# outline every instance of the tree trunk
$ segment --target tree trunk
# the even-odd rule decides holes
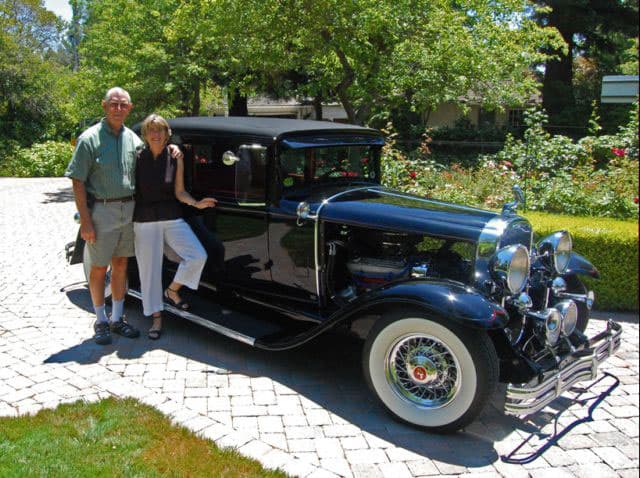
[[[318,95],[314,97],[313,101],[313,105],[315,113],[315,119],[319,121],[323,119],[322,98],[322,95]]]
[[[231,100],[231,104],[229,107],[229,116],[248,116],[248,100],[247,96],[241,94],[240,91],[236,89],[233,93],[233,96]]]
[[[558,59],[549,60],[546,64],[542,90],[543,98],[543,105],[549,116],[549,125],[569,124],[572,120],[571,115],[575,107],[575,98],[573,88],[573,54],[575,45],[573,38],[575,31],[570,18],[559,8],[554,8],[549,17],[549,24],[557,28],[568,46],[567,54],[558,51]]]
[[[195,81],[194,84],[193,98],[191,112],[191,116],[199,116],[200,114],[201,101],[200,94],[200,85],[199,81]]]

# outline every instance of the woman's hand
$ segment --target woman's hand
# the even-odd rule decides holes
[[[192,206],[198,209],[204,209],[210,207],[215,207],[217,203],[217,199],[207,197],[195,202]]]
[[[174,159],[178,160],[182,160],[184,156],[182,152],[178,146],[174,144],[169,144],[168,147],[170,154],[170,156]]]

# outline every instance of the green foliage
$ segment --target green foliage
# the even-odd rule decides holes
[[[81,51],[84,57],[83,71],[103,90],[110,84],[118,83],[132,91],[136,100],[148,111],[162,104],[190,104],[195,113],[200,87],[209,79],[243,93],[270,91],[280,95],[308,96],[340,100],[351,122],[363,123],[376,113],[398,105],[421,111],[445,101],[458,101],[472,89],[489,106],[520,101],[532,94],[536,79],[525,73],[531,64],[544,60],[543,48],[562,45],[554,30],[536,26],[525,14],[527,5],[515,0],[473,0],[461,9],[458,1],[448,0],[411,2],[391,0],[327,0],[283,2],[279,0],[195,0],[190,2],[114,0],[110,2],[92,2]]]
[[[56,61],[54,49],[62,26],[57,17],[42,6],[41,2],[33,0],[22,0],[10,2],[0,1],[0,142],[14,141],[26,147],[34,142],[58,137],[68,132],[74,121],[73,111],[69,107],[71,91],[69,87],[70,72]],[[0,164],[4,158],[0,155]]]
[[[37,143],[28,148],[15,148],[6,156],[4,161],[0,165],[0,176],[29,177],[57,177],[62,176],[70,160],[73,153],[73,145],[68,142],[47,141],[43,143]]]
[[[522,214],[531,222],[539,239],[558,230],[568,230],[572,235],[575,251],[585,257],[597,267],[601,275],[600,280],[586,279],[588,287],[594,290],[596,298],[595,307],[601,310],[629,310],[638,311],[638,222],[601,218],[596,222],[590,218],[532,212],[526,212]]]
[[[383,179],[387,185],[410,192],[442,200],[489,208],[499,208],[512,197],[511,188],[517,183],[526,191],[526,209],[589,216],[638,219],[638,157],[637,118],[631,115],[629,124],[616,135],[583,138],[576,143],[568,137],[548,134],[544,128],[546,116],[542,111],[533,111],[524,118],[528,126],[521,141],[509,136],[502,151],[492,155],[484,155],[476,166],[466,167],[453,163],[446,166],[436,163],[423,147],[413,153],[403,153],[396,146],[394,133],[390,133],[390,139],[383,152]]]
[[[433,140],[464,141],[504,141],[509,132],[507,128],[485,123],[479,126],[475,127],[468,118],[462,117],[455,121],[454,126],[442,126],[434,128],[430,132]]]

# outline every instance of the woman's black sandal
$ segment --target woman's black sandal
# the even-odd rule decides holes
[[[173,292],[176,294],[179,292],[170,288],[166,288],[164,292],[164,297],[169,303],[171,305],[177,308],[185,311],[189,309],[190,305],[186,302],[182,300],[181,300],[177,302],[172,299],[169,295],[169,291]]]
[[[152,340],[158,340],[162,334],[162,328],[153,328],[153,324],[152,327],[148,332],[148,338]],[[153,317],[155,321],[156,317]],[[157,317],[160,318],[160,319],[163,317]]]

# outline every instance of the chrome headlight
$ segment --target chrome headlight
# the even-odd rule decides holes
[[[546,311],[545,328],[545,334],[546,340],[549,345],[555,345],[559,339],[562,328],[562,315],[558,310],[554,309],[549,309]]]
[[[577,324],[578,318],[578,310],[577,306],[573,300],[567,300],[559,303],[554,306],[560,313],[562,317],[562,332],[567,336],[571,335],[575,329]]]
[[[522,245],[513,245],[501,249],[495,253],[490,262],[490,269],[493,279],[507,288],[512,294],[516,294],[522,291],[526,286],[529,275],[530,264],[528,251],[526,247]]]
[[[572,238],[568,231],[558,231],[542,239],[538,244],[538,249],[541,254],[547,257],[558,274],[562,274],[567,271],[572,251]]]

